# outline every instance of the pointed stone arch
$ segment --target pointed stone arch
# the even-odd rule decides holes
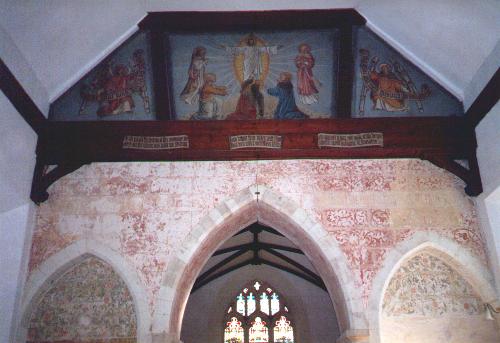
[[[242,229],[257,221],[281,232],[305,253],[323,279],[333,303],[337,316],[341,332],[366,333],[367,325],[358,288],[354,284],[354,278],[348,267],[347,259],[336,242],[321,225],[309,217],[306,212],[291,200],[261,185],[255,185],[241,191],[220,204],[217,208],[211,210],[187,236],[173,253],[164,273],[156,304],[153,320],[153,343],[179,342],[184,310],[192,287],[199,272],[216,249],[227,239]]]
[[[17,338],[19,342],[26,342],[27,330],[29,326],[29,320],[34,308],[38,302],[43,296],[53,285],[56,280],[72,267],[78,264],[89,257],[95,257],[109,265],[124,282],[129,291],[133,301],[136,316],[137,326],[137,341],[140,343],[147,343],[151,342],[151,336],[150,332],[151,324],[151,316],[148,307],[147,298],[147,294],[141,283],[138,275],[135,269],[131,267],[121,255],[108,247],[97,241],[89,239],[82,239],[72,244],[53,255],[43,262],[37,269],[32,272],[27,281],[23,297],[21,308],[22,313],[21,322],[17,330]]]
[[[374,279],[368,308],[367,319],[369,323],[370,331],[370,343],[380,343],[380,319],[382,303],[386,290],[393,276],[404,263],[419,254],[425,252],[438,258],[447,264],[467,281],[478,294],[483,301],[488,303],[496,301],[498,296],[493,285],[493,277],[490,271],[479,259],[457,243],[449,239],[432,232],[418,232],[409,239],[402,242],[392,249],[385,259],[383,266],[379,271]]]

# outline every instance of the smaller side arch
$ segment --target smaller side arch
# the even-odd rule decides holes
[[[379,271],[374,279],[372,289],[372,293],[370,297],[367,316],[370,330],[370,343],[380,343],[380,320],[381,306],[385,292],[392,278],[403,263],[422,252],[426,252],[439,258],[459,273],[478,293],[481,299],[486,302],[493,302],[498,298],[494,287],[492,274],[480,260],[458,244],[449,239],[432,232],[418,232],[409,239],[401,243],[392,249],[385,259],[383,267]]]
[[[32,273],[27,281],[22,302],[21,309],[22,316],[17,331],[17,341],[25,343],[26,339],[30,316],[37,303],[47,290],[58,280],[60,276],[73,266],[87,258],[93,256],[109,264],[112,268],[125,283],[132,297],[136,314],[137,326],[137,340],[141,343],[147,343],[151,342],[151,336],[150,332],[151,322],[151,318],[147,301],[147,294],[135,269],[132,268],[122,256],[102,243],[88,239],[84,239],[76,242],[58,252],[50,257],[45,261]]]

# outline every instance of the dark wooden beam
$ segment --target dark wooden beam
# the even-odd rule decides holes
[[[287,256],[267,247],[264,247],[263,250],[277,257],[303,272],[313,278],[319,281],[321,280],[321,277],[301,264],[292,259]]]
[[[340,28],[340,44],[338,58],[339,58],[338,65],[338,78],[337,85],[335,85],[334,90],[336,90],[337,107],[336,116],[338,118],[350,118],[352,109],[352,99],[354,72],[353,36],[353,29],[352,25],[345,25]]]
[[[167,120],[172,119],[172,113],[170,104],[172,104],[170,92],[168,91],[173,88],[168,86],[167,70],[166,49],[166,40],[163,32],[152,30],[151,33],[151,42],[152,64],[154,87],[154,100],[157,118],[160,120]]]
[[[463,158],[470,142],[465,118],[398,118],[326,119],[281,121],[277,120],[233,121],[179,121],[161,122],[157,121],[119,122],[53,122],[42,132],[39,153],[45,164],[57,164],[77,158],[97,162],[140,161],[218,160],[242,160],[302,158],[419,158],[426,153],[448,155],[454,159]],[[319,148],[317,144],[317,133],[355,134],[365,132],[381,132],[384,137],[384,147],[338,148]],[[123,149],[124,136],[167,136],[169,135],[187,135],[189,139],[189,149],[154,150]],[[229,146],[230,135],[265,134],[280,135],[282,139],[282,149],[261,149],[257,148],[231,150]]]
[[[19,113],[38,135],[42,129],[46,125],[47,121],[44,115],[33,101],[19,82],[1,58],[0,61],[0,88]]]
[[[194,292],[203,286],[214,280],[227,274],[238,269],[246,266],[252,264],[253,258],[251,258],[234,265],[226,269],[213,274],[210,276],[204,279],[197,279],[195,282],[191,291],[192,294]]]
[[[476,127],[479,123],[484,117],[499,100],[500,96],[500,69],[499,67],[493,76],[477,98],[467,111],[465,115],[469,122],[472,127]]]
[[[313,284],[326,291],[326,287],[323,282],[322,280],[317,280],[299,272],[295,270],[274,262],[263,259],[261,259],[261,264],[263,264],[279,269],[297,276]]]
[[[250,251],[250,248],[244,248],[227,257],[222,260],[216,264],[200,275],[200,276],[196,279],[201,281],[208,277],[213,273],[224,266],[231,262],[240,256],[249,251]]]
[[[285,251],[292,252],[292,253],[304,255],[304,254],[301,249],[285,246],[277,244],[268,243],[264,242],[259,242],[260,245],[263,249],[268,248],[276,250],[280,250]]]
[[[245,249],[249,249],[252,247],[252,243],[245,243],[247,244],[243,244],[231,247],[220,249],[215,252],[212,256],[216,256],[224,254],[230,252]]]
[[[259,29],[263,30],[270,29],[288,30],[295,29],[311,29],[330,28],[345,25],[363,25],[366,21],[358,12],[352,9],[334,9],[330,10],[278,10],[274,11],[202,12],[156,12],[150,13],[139,25],[140,29],[161,30],[173,32],[181,31],[202,32],[228,30],[250,30]]]
[[[458,117],[428,117],[426,118],[359,118],[300,120],[208,121],[177,121],[97,122],[51,122],[40,131],[37,153],[40,162],[45,165],[78,164],[82,161],[91,162],[153,161],[289,159],[314,158],[335,159],[350,158],[420,158],[429,160],[446,156],[447,160],[470,159],[475,153],[475,140],[468,125],[467,119]],[[319,148],[317,144],[317,133],[355,134],[365,132],[380,132],[384,136],[384,147],[336,148]],[[123,141],[126,136],[168,136],[171,135],[188,135],[190,148],[166,150],[140,150],[123,148]],[[282,139],[282,149],[266,149],[252,148],[231,150],[229,144],[230,135],[263,134],[280,135]]]

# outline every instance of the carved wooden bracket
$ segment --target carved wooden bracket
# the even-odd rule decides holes
[[[35,167],[30,196],[31,200],[38,205],[43,202],[47,200],[49,196],[47,189],[56,181],[66,175],[78,169],[82,166],[89,163],[80,162],[82,163],[63,163],[48,171],[48,166],[44,164],[38,159]]]

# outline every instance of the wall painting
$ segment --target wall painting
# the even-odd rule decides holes
[[[179,33],[167,35],[167,45],[170,51],[171,79],[176,120],[239,120],[328,118],[334,115],[337,72],[338,39],[336,29],[327,31],[290,31],[195,34]]]
[[[108,120],[155,120],[149,36],[146,32],[142,32],[132,37],[52,104],[49,119],[57,121],[85,121]]]
[[[463,115],[463,108],[461,103],[449,93],[427,76],[369,30],[363,27],[354,28],[354,41],[355,71],[352,110],[352,117],[392,117],[415,116],[458,116]]]

